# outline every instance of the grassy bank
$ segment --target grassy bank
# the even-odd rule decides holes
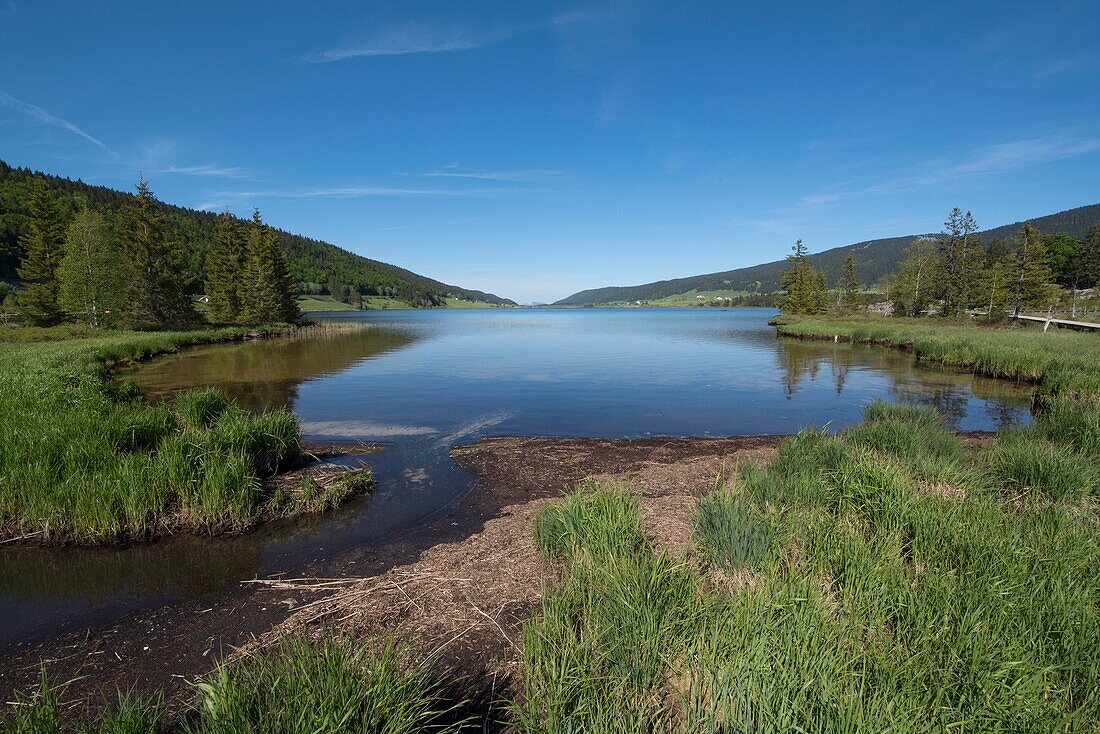
[[[642,530],[636,497],[625,487],[588,485],[536,518],[535,544],[562,567],[562,581],[545,595],[542,611],[523,631],[519,694],[513,708],[520,728],[525,732],[744,731],[1093,731],[1100,716],[1100,547],[1095,502],[1100,473],[1095,456],[1046,444],[1039,434],[1010,433],[971,454],[931,409],[873,404],[864,423],[834,437],[810,431],[788,440],[773,466],[744,466],[718,491],[700,501],[695,513],[695,550],[680,558],[654,546]]]
[[[23,342],[0,345],[0,533],[5,539],[28,536],[49,542],[97,543],[146,538],[160,532],[179,530],[208,533],[241,530],[266,515],[294,513],[335,501],[329,494],[361,490],[353,481],[321,492],[265,494],[261,480],[299,457],[299,429],[295,418],[283,410],[254,418],[231,406],[217,391],[203,390],[181,394],[172,405],[151,406],[134,387],[112,385],[107,379],[113,365],[143,359],[189,345],[243,339],[249,332],[241,327],[180,332],[114,332],[89,336],[76,327],[64,329],[6,329],[5,337]]]

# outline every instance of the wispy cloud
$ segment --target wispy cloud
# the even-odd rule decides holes
[[[592,15],[585,11],[572,11],[559,14],[547,21],[537,23],[499,26],[491,28],[475,29],[436,23],[409,23],[385,28],[361,42],[331,49],[315,54],[302,57],[302,61],[313,63],[326,63],[361,57],[375,57],[430,53],[439,53],[471,50],[494,44],[533,31],[561,27],[581,22]]]
[[[1100,151],[1100,138],[1060,134],[1055,136],[1027,139],[989,146],[974,152],[958,163],[941,162],[926,174],[916,177],[913,182],[917,186],[927,186],[967,177],[1006,171],[1075,157]]]
[[[0,89],[0,104],[10,108],[36,121],[40,124],[65,130],[93,144],[113,156],[118,157],[117,153],[101,141],[81,129],[71,122],[51,114],[40,107],[23,101],[16,98]]]
[[[210,191],[205,196],[207,201],[205,205],[197,207],[202,209],[219,208],[231,200],[252,199],[350,199],[374,197],[456,197],[479,196],[484,191],[427,189],[371,186],[350,186],[346,187],[318,188],[295,190],[281,189],[238,191]]]
[[[452,165],[423,174],[424,177],[469,179],[518,183],[529,182],[537,182],[560,177],[563,175],[561,171],[545,169],[487,170],[462,168],[456,165]]]
[[[883,172],[876,181],[868,183],[866,177],[859,185],[854,182],[842,183],[803,197],[795,204],[798,210],[810,210],[845,200],[876,194],[899,194],[993,174],[1006,172],[1100,152],[1100,137],[1062,132],[1043,137],[1029,138],[986,146],[969,152],[950,156],[944,155],[917,165]]]
[[[1047,80],[1058,76],[1088,72],[1096,68],[1100,62],[1100,56],[1093,53],[1080,53],[1071,55],[1047,59],[1036,62],[1032,70],[1031,76],[1033,80],[1038,82]]]
[[[206,177],[228,178],[239,179],[247,178],[251,175],[248,169],[238,167],[211,165],[196,165],[194,166],[165,166],[156,170],[161,173],[188,175]]]

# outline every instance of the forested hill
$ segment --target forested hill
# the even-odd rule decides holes
[[[376,295],[396,298],[416,306],[442,306],[448,296],[474,301],[513,305],[513,301],[491,294],[442,283],[396,266],[363,257],[325,242],[276,229],[282,247],[287,252],[293,277],[301,286],[303,292],[357,292],[364,296]],[[91,207],[103,211],[109,220],[133,198],[132,194],[21,168],[14,168],[0,160],[0,279],[14,279],[21,255],[19,240],[26,226],[27,209],[36,180],[45,181],[67,214],[76,213],[82,197]],[[192,292],[201,292],[204,277],[203,262],[214,230],[217,214],[166,204],[162,205],[172,236],[186,247],[188,259],[187,272],[183,274]]]
[[[787,267],[785,259],[754,266],[721,272],[655,282],[636,286],[608,287],[581,291],[557,302],[563,305],[576,305],[659,299],[691,291],[733,290],[764,293],[779,290],[779,274]],[[835,283],[849,254],[855,257],[859,276],[863,283],[872,284],[883,276],[896,270],[901,262],[903,250],[922,234],[873,240],[835,248],[812,255],[812,262],[825,272],[831,283]],[[1084,236],[1089,226],[1100,223],[1100,204],[1093,204],[1029,220],[1045,234],[1068,233],[1080,238]],[[1023,222],[1017,222],[981,232],[987,244],[999,239],[1011,239]]]

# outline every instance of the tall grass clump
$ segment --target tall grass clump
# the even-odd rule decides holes
[[[624,486],[600,483],[581,484],[560,503],[549,506],[537,515],[534,524],[534,541],[539,550],[552,559],[569,559],[581,552],[602,558],[631,555],[645,547],[647,543],[639,518],[637,498]]]
[[[516,719],[527,732],[592,731],[651,731],[670,712],[664,698],[667,676],[690,633],[693,610],[698,606],[697,583],[689,567],[665,553],[655,553],[642,532],[636,497],[625,487],[590,483],[539,514],[535,523],[536,544],[549,556],[563,562],[565,574],[560,585],[545,596],[540,616],[525,626],[522,635],[523,684],[514,708]]]
[[[105,701],[94,713],[88,710],[79,711],[63,717],[58,693],[43,674],[38,690],[31,696],[18,695],[10,714],[0,721],[0,732],[7,734],[61,734],[70,732],[76,734],[159,734],[166,730],[165,718],[159,700],[146,698],[121,691],[113,701]]]
[[[458,731],[461,725],[445,722],[444,717],[453,713],[454,706],[446,704],[439,685],[424,667],[407,663],[401,650],[390,643],[376,650],[338,638],[315,642],[300,637],[288,639],[272,650],[262,651],[236,663],[223,665],[206,680],[197,684],[196,721],[191,730],[196,734],[251,734],[259,731],[292,734],[375,732],[381,734]]]
[[[984,453],[985,463],[994,482],[1006,492],[1018,496],[1025,496],[1033,492],[1043,499],[1058,501],[1076,501],[1087,495],[1100,494],[1100,473],[1094,463],[1074,450],[1071,444],[1057,444],[1044,438],[1035,431],[1001,431],[992,447]]]
[[[223,664],[195,686],[195,698],[181,716],[170,722],[161,701],[123,693],[100,706],[63,714],[58,693],[44,677],[34,696],[20,696],[9,717],[0,721],[0,731],[9,734],[158,734],[171,731],[192,734],[257,734],[264,731],[285,734],[341,733],[408,734],[427,732],[446,734],[462,730],[464,723],[445,693],[446,674],[431,671],[432,658],[420,663],[411,662],[407,652],[391,643],[373,647],[334,637],[317,642],[298,636],[236,661]]]
[[[239,329],[193,332],[118,332],[89,339],[22,344],[5,347],[0,354],[0,534],[9,537],[31,536],[48,541],[109,542],[124,538],[141,539],[165,528],[208,532],[243,528],[255,520],[264,502],[260,481],[299,456],[299,430],[295,417],[283,410],[254,418],[231,406],[223,395],[211,389],[183,393],[170,404],[149,406],[131,386],[109,384],[110,366],[121,362],[140,359],[185,345],[238,337]]]
[[[764,558],[770,546],[770,530],[767,524],[755,516],[753,512],[728,491],[715,492],[700,499],[693,519],[694,543],[704,550],[711,562],[729,569],[737,569],[754,566]]]

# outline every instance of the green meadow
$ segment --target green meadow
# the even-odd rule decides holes
[[[254,417],[233,406],[214,389],[183,392],[170,404],[150,405],[132,384],[116,384],[110,377],[112,367],[195,344],[239,340],[249,332],[241,328],[170,332],[111,332],[104,334],[73,326],[55,328],[3,330],[8,343],[0,346],[0,530],[5,538],[31,538],[47,542],[105,543],[147,538],[162,532],[181,529],[201,533],[233,532],[249,527],[264,515],[291,514],[334,504],[345,494],[360,490],[365,477],[293,493],[264,491],[263,479],[300,459],[299,429],[296,418],[285,410]]]

